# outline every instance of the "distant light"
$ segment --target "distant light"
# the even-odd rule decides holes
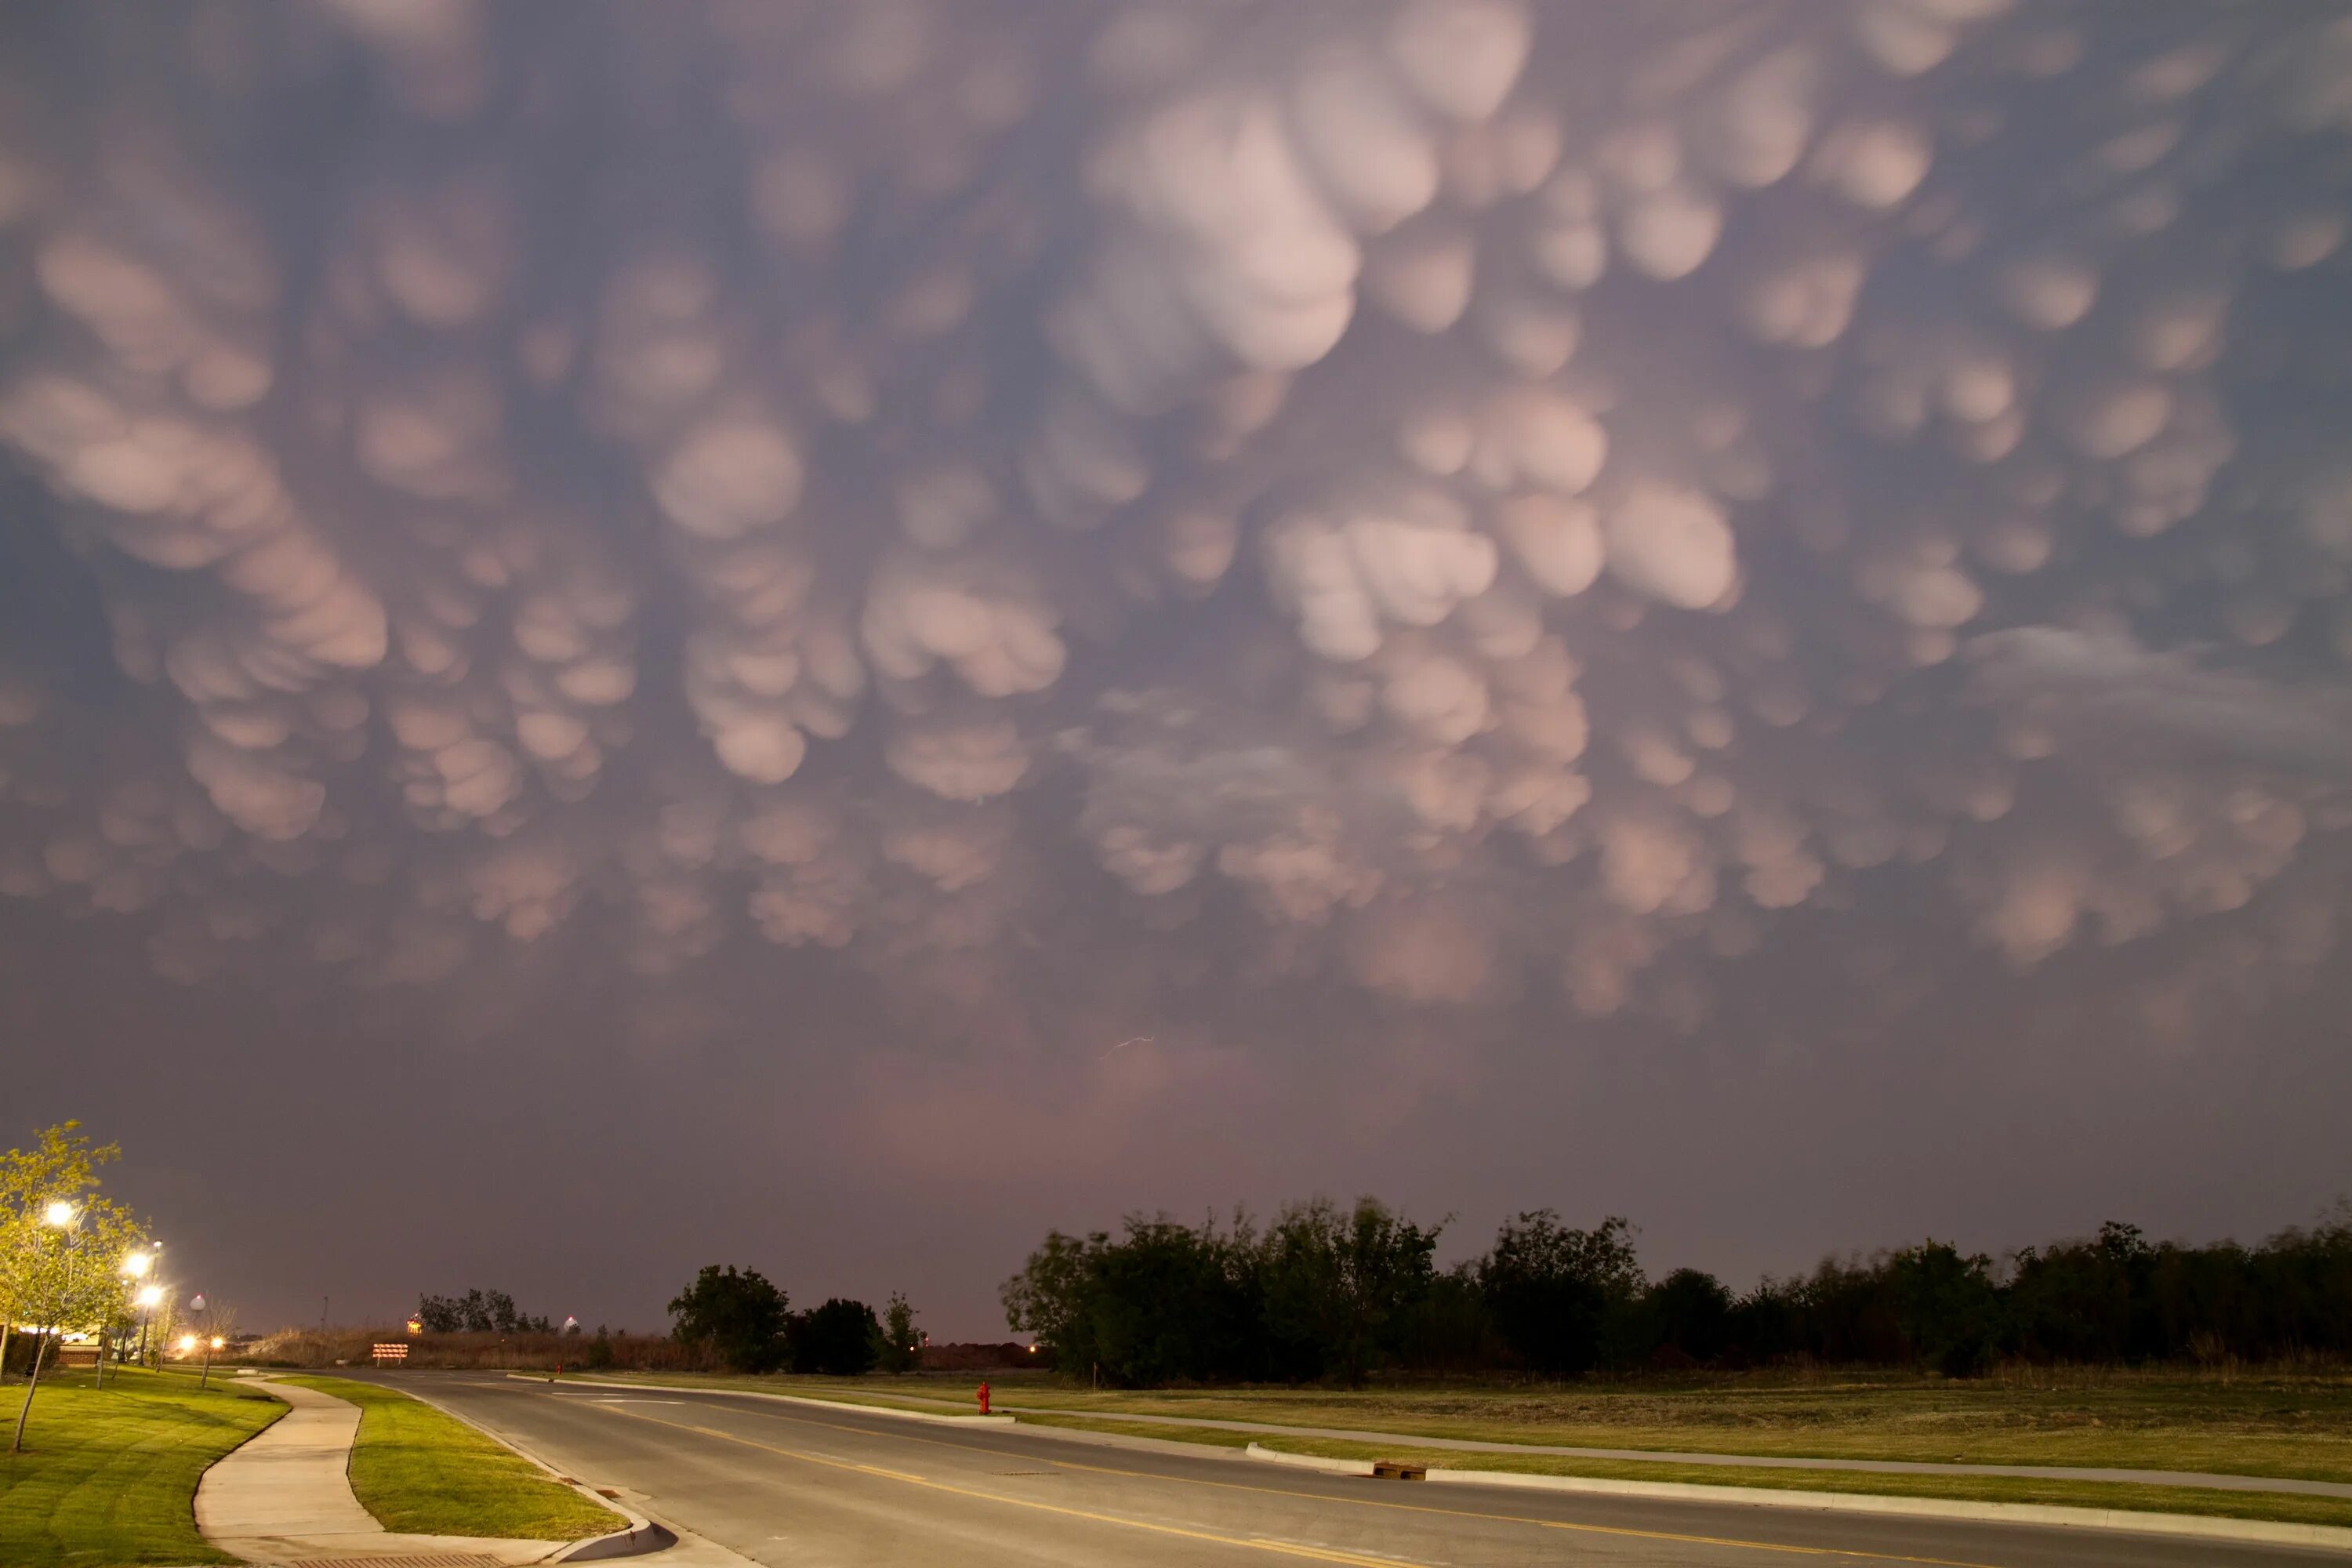
[[[124,1258],[123,1273],[132,1278],[141,1278],[147,1274],[152,1267],[154,1260],[152,1254],[146,1252],[134,1252]]]
[[[139,1291],[136,1297],[136,1304],[142,1308],[151,1310],[161,1303],[165,1292],[159,1287],[150,1286]]]
[[[226,1341],[223,1337],[215,1335],[211,1339],[210,1343],[212,1349],[217,1351],[225,1347]]]
[[[76,1205],[66,1200],[60,1199],[50,1202],[46,1209],[44,1217],[47,1224],[52,1226],[62,1228],[72,1226],[78,1212]]]
[[[1037,1353],[1039,1347],[1036,1343],[1033,1343],[1028,1348],[1029,1352],[1033,1354]]]
[[[405,1324],[406,1331],[411,1335],[420,1334],[423,1331],[424,1325],[420,1318],[412,1317],[406,1320]]]
[[[192,1352],[197,1347],[198,1342],[197,1337],[193,1334],[184,1334],[178,1342],[178,1347],[184,1353]]]

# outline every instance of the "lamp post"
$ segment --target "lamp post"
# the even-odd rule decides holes
[[[151,1252],[133,1251],[125,1255],[121,1268],[121,1279],[134,1284],[151,1270],[154,1260]],[[113,1304],[110,1303],[107,1314],[100,1325],[100,1347],[96,1371],[96,1385],[102,1389],[106,1359],[111,1344],[114,1313]]]
[[[161,1287],[150,1286],[139,1290],[135,1302],[142,1310],[139,1361],[142,1367],[146,1365],[148,1352],[148,1337],[153,1309],[164,1300],[164,1292]]]
[[[203,1347],[205,1352],[202,1374],[200,1378],[200,1391],[208,1387],[209,1367],[213,1351],[218,1343],[217,1338],[209,1336],[205,1339]],[[192,1298],[190,1304],[191,1311],[201,1318],[206,1312],[206,1301],[203,1294],[199,1293]]]

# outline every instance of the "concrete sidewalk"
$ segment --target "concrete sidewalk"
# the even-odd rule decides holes
[[[360,1505],[348,1481],[348,1468],[362,1414],[357,1405],[307,1387],[257,1379],[270,1394],[292,1406],[286,1416],[215,1464],[202,1478],[194,1503],[197,1528],[215,1546],[249,1563],[260,1564],[320,1563],[377,1558],[426,1559],[447,1568],[477,1568],[541,1562],[572,1542],[390,1533]]]

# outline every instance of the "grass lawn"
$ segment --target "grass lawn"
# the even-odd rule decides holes
[[[547,1477],[540,1468],[465,1424],[396,1390],[343,1379],[307,1376],[285,1378],[358,1405],[363,1412],[349,1469],[352,1489],[362,1505],[390,1531],[396,1532],[569,1541],[624,1528],[625,1521]]]
[[[193,1564],[235,1562],[206,1545],[195,1529],[192,1501],[200,1477],[212,1463],[276,1420],[286,1406],[258,1392],[215,1384],[200,1393],[194,1381],[113,1368],[100,1391],[86,1372],[44,1375],[30,1414],[25,1454],[0,1457],[0,1563],[10,1568],[109,1568],[148,1563]],[[0,1389],[0,1418],[11,1432],[26,1392],[21,1384]]]

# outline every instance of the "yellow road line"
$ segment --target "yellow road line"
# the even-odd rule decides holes
[[[1334,1504],[1529,1526],[1563,1531],[1790,1554],[1908,1564],[1917,1568],[2000,1568],[1997,1565],[1963,1561],[1601,1525],[1361,1498],[1346,1498],[1282,1488],[1173,1476],[1044,1458],[1043,1462],[1072,1470]],[[885,1434],[802,1415],[736,1407],[739,1414],[821,1427],[879,1440],[917,1442],[977,1455],[994,1452],[971,1444],[908,1434]],[[1060,1512],[1075,1512],[1050,1505],[965,1489],[874,1468],[782,1448],[772,1451],[839,1468],[863,1470],[967,1496]],[[763,1449],[772,1447],[706,1426],[680,1427]],[[667,1426],[682,1426],[607,1405],[595,1406]],[[1286,1546],[1281,1549],[1301,1556],[1312,1554],[1311,1549]],[[1203,1539],[1257,1544],[1236,1538],[1203,1535]],[[1078,1517],[1129,1523],[1105,1516],[1079,1513]],[[1383,1563],[1396,1568],[1391,1559],[1336,1559]],[[1138,1528],[1190,1532],[1137,1522]]]
[[[610,1405],[593,1405],[616,1415],[688,1431],[825,1468],[877,1476],[948,1494],[1170,1536],[1349,1565],[1353,1568],[1423,1568],[1402,1559],[1367,1557],[1261,1538],[1246,1538],[1172,1526],[978,1490],[885,1468],[767,1444],[714,1428],[673,1422]]]

